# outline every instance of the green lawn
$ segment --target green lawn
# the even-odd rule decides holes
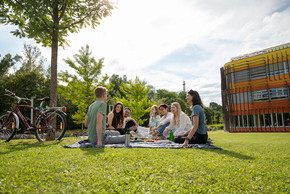
[[[22,192],[39,193],[178,193],[285,193],[289,193],[289,177],[290,133],[228,133],[221,131],[209,132],[209,137],[215,140],[213,144],[224,149],[222,150],[198,149],[158,149],[136,148],[132,149],[126,148],[80,148],[68,149],[60,146],[73,143],[81,139],[72,137],[53,142],[39,142],[35,139],[25,140],[12,140],[7,143],[0,143],[0,193],[18,193]]]

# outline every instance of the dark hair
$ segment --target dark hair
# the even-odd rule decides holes
[[[113,110],[113,114],[114,116],[112,122],[112,126],[116,128],[118,124],[122,124],[124,121],[124,115],[123,104],[120,102],[118,102],[114,105]],[[118,113],[117,114],[116,109],[117,105],[121,105],[121,111]]]
[[[189,93],[192,97],[193,96],[192,102],[192,106],[199,105],[203,108],[204,108],[204,106],[200,97],[199,93],[196,91],[191,89],[191,90],[188,91],[188,95]]]
[[[166,109],[168,108],[168,105],[166,104],[160,104],[159,107],[159,109],[162,107]]]
[[[123,108],[126,109],[127,109],[131,111],[131,108],[127,107]]]

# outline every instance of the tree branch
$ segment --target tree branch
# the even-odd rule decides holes
[[[66,26],[59,29],[66,29],[70,27],[78,24],[83,22],[86,18],[90,16],[93,11],[96,11],[97,7],[96,9],[91,10],[88,14],[81,19],[73,23],[68,26]]]
[[[65,1],[60,10],[61,12],[61,14],[58,19],[59,19],[59,22],[61,20],[66,10],[67,4],[68,4],[68,0],[65,0]]]
[[[42,17],[41,19],[44,24],[44,28],[51,36],[52,34],[49,29],[49,25],[45,22],[45,19],[44,21]],[[26,6],[24,6],[17,0],[15,0],[16,3],[21,6],[26,13],[31,13],[24,7]],[[38,22],[42,22],[38,19],[40,18],[35,18]]]

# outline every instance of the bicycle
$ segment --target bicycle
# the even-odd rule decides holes
[[[66,107],[48,107],[44,108],[42,107],[43,103],[51,101],[48,97],[37,99],[40,103],[39,107],[35,107],[27,105],[20,105],[20,101],[31,101],[30,99],[17,96],[12,92],[5,88],[6,95],[14,97],[18,100],[16,104],[12,109],[12,110],[7,112],[0,115],[0,143],[3,139],[5,142],[9,142],[14,136],[19,128],[20,122],[21,120],[25,127],[25,131],[29,131],[31,134],[33,131],[38,141],[44,141],[46,137],[49,130],[55,132],[55,136],[56,140],[60,140],[64,135],[67,127],[67,123],[65,115]],[[36,111],[29,125],[28,119],[25,118],[19,109],[21,107],[28,108]]]

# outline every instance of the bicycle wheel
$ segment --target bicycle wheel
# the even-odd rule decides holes
[[[8,112],[0,115],[0,142],[5,141],[5,142],[9,142],[12,139],[16,132],[16,128],[15,127],[16,123],[16,119],[14,115],[12,113],[9,117],[9,112]]]
[[[67,127],[66,119],[63,113],[62,113],[58,111],[51,111],[51,110],[45,112],[45,117],[44,119],[41,115],[36,122],[36,126],[37,128],[35,132],[35,134],[36,138],[40,141],[44,141],[46,138],[48,130],[51,130],[55,132],[55,138],[56,140],[60,140],[64,135]]]

